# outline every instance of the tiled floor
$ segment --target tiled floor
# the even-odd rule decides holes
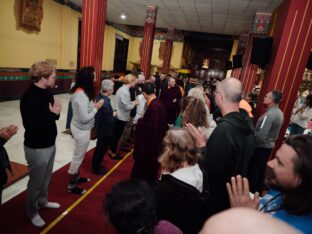
[[[5,144],[5,147],[9,155],[10,160],[13,161],[27,165],[26,164],[23,147],[24,136],[24,130],[20,113],[19,108],[19,100],[16,101],[0,102],[0,127],[6,126],[10,124],[15,124],[19,127],[18,133]],[[57,121],[58,133],[56,144],[57,151],[54,166],[54,172],[71,161],[72,154],[73,152],[74,142],[71,136],[67,134],[62,133],[65,129],[67,113],[69,94],[62,94],[60,95],[55,95],[55,97],[61,100],[62,104],[62,108],[61,115],[59,121]],[[3,203],[9,200],[26,189],[28,178],[27,176],[7,188],[3,190]],[[96,141],[91,141],[89,145],[89,150],[95,146]]]

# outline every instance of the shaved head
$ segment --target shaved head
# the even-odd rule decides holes
[[[214,233],[223,234],[229,234],[227,233],[236,234],[260,234],[264,233],[269,234],[299,234],[300,232],[294,229],[286,223],[274,218],[267,214],[264,214],[256,210],[248,208],[233,208],[217,214],[208,219],[200,233],[201,234],[216,234]]]
[[[235,103],[239,103],[242,97],[242,85],[240,81],[238,79],[234,78],[227,78],[229,79],[225,79],[218,84],[219,88],[219,91],[223,93],[224,99],[228,102]]]

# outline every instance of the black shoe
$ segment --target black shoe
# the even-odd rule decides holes
[[[75,181],[78,183],[85,183],[91,181],[91,179],[89,178],[84,177],[80,177]]]
[[[105,175],[107,173],[107,169],[102,167],[103,168],[98,169],[100,170],[94,171],[93,170],[93,174],[98,175]]]
[[[73,194],[81,195],[85,193],[87,191],[84,189],[82,189],[78,187],[73,187],[75,188],[70,188],[66,189],[69,190],[67,191]]]
[[[114,156],[111,155],[113,154],[109,154],[110,159],[115,160],[120,160],[124,158],[122,157],[118,154],[117,154]]]

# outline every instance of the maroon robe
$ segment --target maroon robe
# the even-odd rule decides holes
[[[135,161],[132,169],[131,178],[144,180],[151,184],[155,183],[157,179],[157,176],[160,165],[158,161],[158,158],[161,152],[161,148],[162,142],[168,127],[166,120],[166,111],[164,106],[161,101],[157,98],[151,101],[151,102],[147,108],[143,118],[139,119],[137,125],[135,133],[136,137],[135,136],[134,157]]]
[[[179,87],[177,86],[176,86],[172,88],[167,89],[169,88],[167,87],[161,91],[160,97],[159,97],[164,104],[166,109],[167,117],[167,123],[169,124],[173,124],[177,118],[179,114],[180,110],[180,101],[182,97],[181,91]],[[174,99],[176,99],[176,102],[173,102]]]

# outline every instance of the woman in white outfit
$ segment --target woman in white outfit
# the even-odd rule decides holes
[[[94,125],[94,119],[95,115],[99,109],[103,106],[104,101],[101,100],[94,104],[95,93],[94,84],[94,71],[95,71],[93,67],[82,67],[78,72],[76,78],[76,82],[75,86],[71,90],[71,100],[73,111],[73,117],[71,123],[71,132],[75,141],[75,146],[73,156],[68,172],[70,176],[69,183],[67,188],[69,192],[76,194],[82,194],[86,192],[86,190],[79,188],[77,185],[82,182],[87,182],[91,179],[80,177],[79,173],[79,169],[81,164],[83,160],[89,144],[90,140],[90,134],[91,130]]]
[[[307,127],[308,123],[312,118],[312,95],[308,95],[303,105],[293,110],[293,114],[291,118],[291,126],[290,135],[299,134],[303,134],[305,130]]]

